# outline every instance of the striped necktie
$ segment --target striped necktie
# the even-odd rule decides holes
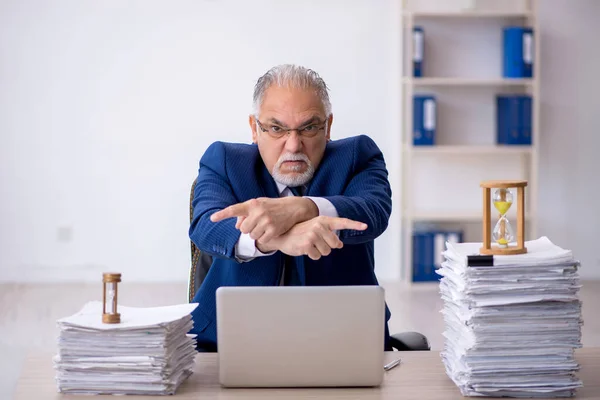
[[[294,195],[295,196],[303,196],[304,188],[304,186],[289,187],[288,185],[288,187],[290,190]]]
[[[300,281],[299,276],[296,265],[295,258],[289,255],[285,255],[285,263],[283,285],[286,286],[300,286]],[[304,187],[302,186],[292,187],[288,187],[294,196],[302,196],[303,191]]]

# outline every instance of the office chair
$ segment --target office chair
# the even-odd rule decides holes
[[[191,303],[195,295],[205,278],[212,264],[212,256],[202,252],[191,240],[191,265],[188,283],[188,301]],[[427,338],[423,335],[417,332],[404,332],[399,334],[390,335],[390,344],[395,350],[402,351],[426,351],[430,350],[430,345]],[[193,206],[192,204],[196,182],[195,179],[191,187],[190,200],[190,224],[193,218]]]

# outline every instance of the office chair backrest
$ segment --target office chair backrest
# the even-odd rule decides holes
[[[194,243],[190,239],[191,247],[191,265],[188,286],[188,301],[192,302],[193,298],[206,276],[212,264],[212,256],[209,255],[200,251]],[[190,201],[190,224],[192,222],[194,209],[192,205],[196,183],[195,179],[191,186]]]

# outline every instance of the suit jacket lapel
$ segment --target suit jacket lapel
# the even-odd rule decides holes
[[[259,184],[263,192],[263,197],[275,198],[279,198],[279,191],[275,182],[271,175],[265,166],[264,163],[260,162],[258,178],[259,180]]]
[[[332,171],[329,171],[329,164],[328,156],[330,152],[329,145],[327,145],[324,155],[319,166],[315,172],[310,182],[308,184],[304,196],[323,196],[328,195],[327,187],[331,183],[327,181],[330,180]]]

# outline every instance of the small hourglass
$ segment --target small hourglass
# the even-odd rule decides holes
[[[120,323],[120,313],[117,312],[118,296],[117,284],[121,281],[121,273],[103,273],[103,307],[102,322],[110,324]]]
[[[524,191],[528,181],[483,181],[480,185],[483,189],[483,245],[480,250],[480,253],[486,255],[510,255],[527,253],[524,240],[525,222],[524,212],[525,206],[525,200]],[[506,215],[513,203],[513,195],[509,189],[516,188],[517,198],[517,225],[516,244],[512,243],[515,241],[515,235]],[[491,229],[491,205],[492,203],[500,215],[498,221],[493,229]],[[493,196],[491,194],[491,189],[495,189]],[[494,242],[492,247],[492,237]]]

